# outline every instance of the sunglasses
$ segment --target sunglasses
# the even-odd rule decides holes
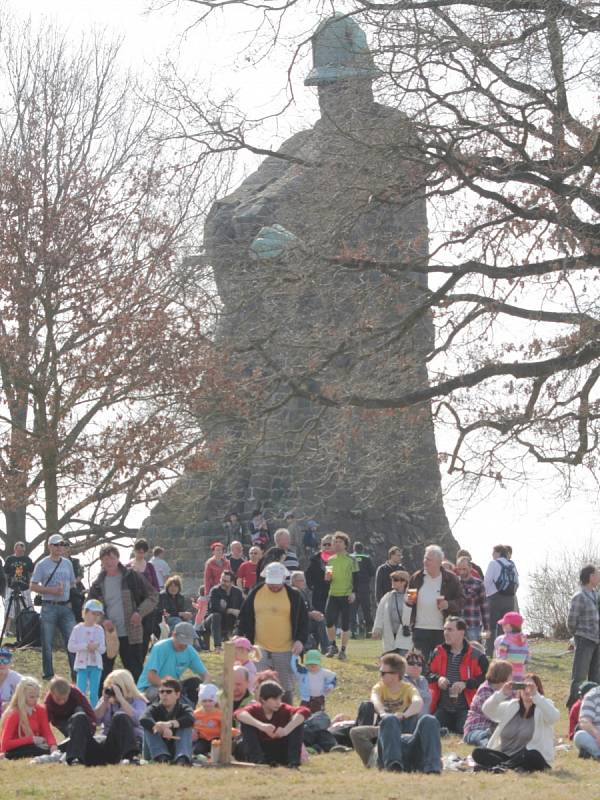
[[[170,689],[159,689],[158,692],[160,694],[169,694],[174,693],[174,690],[169,688]]]

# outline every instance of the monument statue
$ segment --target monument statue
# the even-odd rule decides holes
[[[427,166],[415,154],[416,131],[404,113],[374,101],[373,83],[381,75],[367,46],[365,34],[352,18],[336,14],[318,27],[313,37],[314,66],[304,83],[318,87],[320,118],[312,128],[293,135],[231,194],[215,203],[205,223],[205,248],[223,306],[218,334],[218,344],[234,356],[240,373],[264,375],[265,395],[259,402],[273,409],[258,420],[213,423],[206,436],[220,442],[222,466],[208,487],[206,477],[191,475],[164,495],[145,524],[145,533],[168,548],[179,570],[192,552],[203,558],[209,542],[220,536],[223,517],[232,510],[247,520],[258,507],[275,519],[291,508],[298,520],[317,519],[322,532],[340,529],[366,542],[382,559],[392,544],[403,546],[407,565],[419,564],[424,544],[437,541],[451,557],[457,549],[445,513],[430,404],[403,411],[378,411],[315,402],[314,393],[382,397],[427,384],[426,356],[433,347],[434,329],[430,315],[415,312],[427,291],[426,275],[414,273],[386,274],[376,263],[428,258],[428,233],[424,190]],[[343,254],[357,255],[369,262],[363,269],[344,265]],[[413,312],[418,323],[403,327],[403,321]]]

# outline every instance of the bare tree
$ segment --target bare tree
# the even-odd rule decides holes
[[[56,530],[71,536],[76,550],[131,534],[127,519],[134,506],[147,501],[186,467],[207,469],[209,458],[196,414],[208,419],[215,408],[226,405],[222,373],[210,339],[216,312],[214,290],[205,270],[181,264],[181,255],[196,245],[198,220],[228,177],[226,160],[167,143],[166,121],[155,102],[146,102],[134,78],[119,71],[119,45],[93,36],[74,47],[58,30],[6,24],[0,39],[0,71],[3,89],[0,116],[0,490],[0,503],[7,525],[0,533],[5,551],[27,536],[33,548]]]
[[[566,625],[572,596],[580,587],[579,576],[581,568],[587,564],[599,565],[600,561],[600,549],[590,541],[575,551],[569,548],[547,555],[544,562],[536,566],[529,574],[530,588],[525,613],[526,621],[531,630],[565,640],[570,636]]]

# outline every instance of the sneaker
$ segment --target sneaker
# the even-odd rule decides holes
[[[337,656],[338,660],[342,661],[346,661],[347,659],[347,655],[345,650],[340,650],[339,654]]]
[[[353,748],[337,744],[339,745],[335,745],[328,751],[331,753],[342,753],[351,752]]]
[[[329,658],[335,657],[338,653],[339,652],[336,644],[331,644],[333,645],[330,645],[326,653],[326,657]]]

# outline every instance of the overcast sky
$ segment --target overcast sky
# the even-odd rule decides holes
[[[266,110],[283,106],[287,97],[285,63],[291,50],[272,54],[255,67],[247,60],[256,54],[256,45],[251,36],[251,18],[236,5],[235,12],[217,16],[207,25],[190,27],[198,13],[193,4],[168,5],[162,12],[145,13],[147,3],[137,0],[9,0],[6,7],[19,14],[31,14],[32,19],[53,18],[74,37],[94,25],[123,36],[125,57],[135,69],[150,69],[167,57],[176,62],[182,71],[192,76],[200,91],[209,88],[221,97],[233,91],[239,104],[260,117]],[[527,484],[517,483],[478,494],[467,513],[461,512],[465,500],[455,488],[445,504],[453,531],[462,546],[470,550],[475,560],[486,566],[493,543],[502,542],[513,544],[515,560],[523,578],[533,566],[543,560],[547,553],[558,552],[565,547],[576,548],[595,536],[599,509],[596,483],[582,474],[570,500],[565,499],[562,484],[551,467],[537,468],[533,466]],[[295,100],[281,121],[273,122],[266,136],[287,135],[289,131],[304,127],[315,117],[317,108],[314,90],[305,90],[300,82],[304,70],[296,69],[293,87]]]

